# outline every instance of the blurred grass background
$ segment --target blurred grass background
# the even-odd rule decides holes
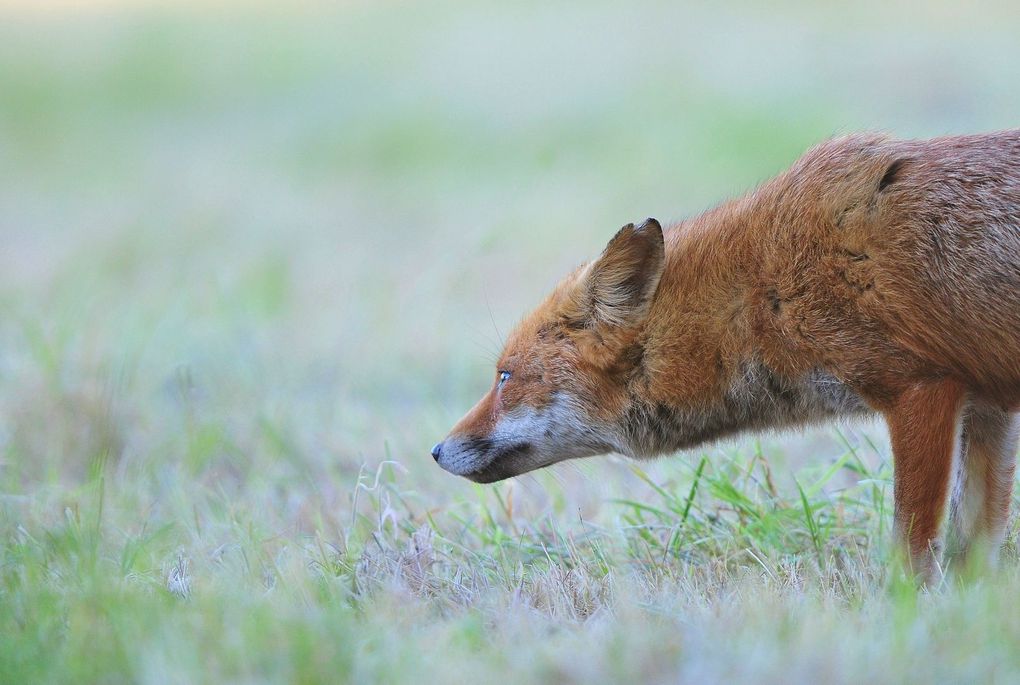
[[[0,3],[0,495],[4,540],[4,664],[12,678],[185,681],[211,674],[242,680],[318,678],[331,669],[368,678],[408,678],[421,654],[411,651],[403,667],[377,660],[364,641],[339,664],[320,660],[320,638],[386,629],[327,611],[309,623],[304,568],[328,544],[344,550],[360,515],[385,528],[389,516],[398,548],[425,521],[453,542],[485,523],[498,545],[539,521],[551,541],[623,525],[615,498],[651,502],[657,483],[684,496],[701,453],[649,465],[646,480],[618,458],[563,465],[494,489],[471,485],[437,470],[427,452],[489,384],[501,335],[570,268],[596,254],[620,225],[647,216],[674,220],[752,188],[826,136],[871,128],[911,137],[1016,127],[1020,101],[1020,11],[1015,3],[825,3],[390,2],[174,5],[102,1],[97,3]],[[880,428],[868,427],[707,448],[710,463],[767,460],[784,493],[827,472],[848,447],[862,446],[862,470],[838,474],[834,485],[854,484],[865,470],[888,466]],[[263,593],[282,577],[300,589],[253,609],[255,619],[233,630],[208,617],[230,615],[234,586],[250,576]],[[471,653],[484,648],[486,612],[446,625],[443,640]],[[204,589],[201,619],[172,604],[174,574]],[[195,636],[181,646],[138,616],[164,606],[175,629]],[[112,639],[112,651],[88,664],[88,630]],[[278,640],[287,645],[268,666],[246,651]],[[386,494],[357,494],[385,463]],[[229,637],[233,646],[202,652],[203,638]],[[568,679],[585,675],[560,662],[553,671]],[[353,556],[332,571],[357,575]],[[729,569],[756,565],[747,558],[725,561]],[[457,573],[470,568],[470,555],[450,564]],[[152,644],[119,643],[137,632]],[[96,608],[122,602],[124,614]],[[877,515],[866,535],[881,536]]]

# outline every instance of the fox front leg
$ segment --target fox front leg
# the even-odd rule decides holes
[[[895,528],[898,541],[906,553],[912,573],[923,583],[935,580],[939,565],[939,531],[944,513],[954,461],[960,446],[960,425],[965,393],[956,382],[944,380],[915,385],[900,395],[886,413],[894,457]]]

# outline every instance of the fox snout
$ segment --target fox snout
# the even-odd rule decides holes
[[[443,469],[455,475],[461,476],[478,483],[489,483],[504,479],[529,470],[525,465],[529,457],[533,455],[534,450],[531,444],[526,441],[499,443],[489,438],[478,437],[450,436],[433,447],[432,456]]]
[[[432,457],[444,470],[480,483],[489,483],[519,475],[568,459],[590,456],[612,450],[616,447],[576,403],[563,394],[558,394],[547,405],[540,408],[521,406],[501,414],[488,426],[478,426],[470,414],[441,442],[432,448]]]

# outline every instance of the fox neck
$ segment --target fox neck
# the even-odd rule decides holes
[[[707,399],[699,404],[683,402],[653,401],[634,398],[624,419],[623,441],[632,456],[647,457],[675,451],[690,449],[745,432],[796,427],[829,419],[866,415],[870,410],[856,393],[833,376],[819,369],[813,369],[797,379],[778,374],[760,361],[750,360],[743,364],[720,397]]]
[[[644,330],[641,367],[629,384],[630,401],[623,423],[623,440],[633,456],[648,456],[686,449],[744,432],[796,426],[829,418],[866,413],[868,409],[851,389],[808,359],[799,369],[778,363],[768,352],[775,348],[756,327],[762,307],[768,307],[768,295],[757,285],[763,282],[754,261],[747,259],[749,242],[767,240],[774,221],[753,197],[720,207],[666,232],[666,267]]]

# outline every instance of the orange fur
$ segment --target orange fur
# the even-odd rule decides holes
[[[896,461],[894,474],[895,524],[899,536],[905,540],[915,572],[928,577],[933,571],[937,557],[936,540],[948,493],[950,473],[959,438],[959,428],[963,397],[963,388],[952,380],[941,380],[933,383],[918,385],[903,392],[885,415]]]
[[[897,526],[918,572],[929,574],[955,459],[960,468],[950,516],[961,550],[975,537],[1001,542],[1012,482],[1020,404],[1020,131],[908,142],[864,134],[828,141],[809,151],[789,170],[746,196],[663,230],[655,220],[622,228],[599,259],[576,270],[511,335],[497,369],[508,373],[432,452],[444,469],[482,481],[498,480],[565,459],[616,451],[639,458],[667,453],[738,433],[880,412],[889,424],[894,449]]]

